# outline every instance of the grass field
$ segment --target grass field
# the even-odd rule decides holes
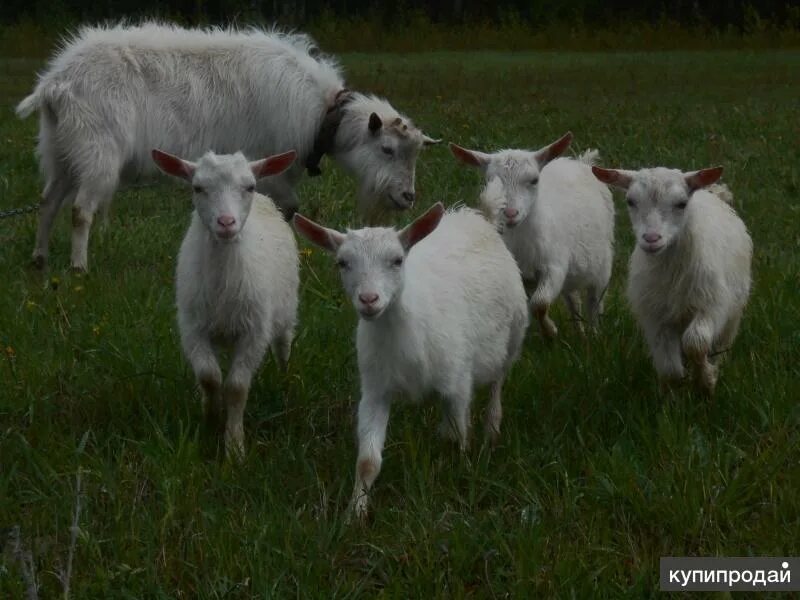
[[[74,598],[353,597],[378,593],[396,597],[650,596],[658,589],[658,558],[667,555],[784,556],[800,554],[800,123],[800,52],[741,53],[344,55],[350,87],[384,94],[430,133],[472,148],[539,147],[572,129],[577,150],[599,146],[606,165],[696,168],[721,163],[755,243],[754,292],[712,402],[685,389],[662,394],[622,293],[632,241],[623,204],[618,203],[616,264],[599,338],[585,342],[568,325],[561,305],[554,313],[563,336],[548,344],[533,327],[506,389],[502,442],[494,450],[482,444],[477,414],[486,403],[486,390],[475,401],[474,443],[465,457],[437,439],[438,407],[397,404],[390,423],[384,465],[372,498],[373,521],[364,529],[343,524],[355,457],[353,413],[359,395],[353,336],[356,320],[330,258],[315,249],[303,255],[300,323],[288,375],[266,362],[251,392],[245,423],[248,451],[241,466],[226,465],[200,431],[200,400],[178,346],[173,303],[174,259],[190,213],[188,190],[165,182],[119,192],[107,228],[93,231],[88,277],[69,274],[69,223],[61,218],[52,243],[50,271],[42,275],[28,266],[36,219],[31,215],[0,220],[0,382],[0,530],[17,526],[34,559],[42,597],[56,597],[69,543],[77,472],[82,474],[82,511],[71,585]],[[0,60],[0,210],[37,201],[40,185],[33,153],[36,119],[17,121],[11,108],[31,87],[39,61]],[[425,152],[418,167],[418,213],[435,201],[475,203],[480,176],[459,166],[442,145]],[[355,222],[352,182],[330,164],[323,177],[305,181],[300,190],[304,213],[339,227]],[[25,586],[20,568],[7,549],[0,565],[0,597],[22,598]]]

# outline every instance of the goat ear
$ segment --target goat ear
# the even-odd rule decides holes
[[[442,139],[435,139],[428,136],[424,134],[422,134],[422,136],[423,146],[427,147],[428,146],[439,144],[442,142]]]
[[[195,164],[184,160],[176,156],[154,148],[151,153],[151,157],[160,170],[169,175],[181,178],[187,181],[191,182],[196,166]]]
[[[687,173],[684,174],[685,180],[691,192],[712,184],[719,180],[723,172],[723,166],[716,166],[718,167],[709,168]]]
[[[480,152],[466,149],[451,142],[449,146],[451,152],[458,160],[467,165],[483,169],[487,167],[491,159],[490,155]]]
[[[549,145],[535,152],[536,159],[540,168],[561,155],[567,150],[571,143],[573,136],[571,132],[567,132],[566,134],[556,141]]]
[[[600,181],[608,185],[612,185],[627,190],[631,183],[633,178],[631,173],[621,170],[607,169],[595,166],[592,166],[592,171],[595,177]]]
[[[435,230],[444,215],[444,207],[442,203],[438,202],[422,215],[399,232],[399,237],[402,245],[407,252],[410,248]]]
[[[368,125],[369,131],[373,134],[377,132],[382,128],[383,124],[382,120],[374,111],[370,116]]]
[[[254,176],[258,179],[268,176],[277,175],[285,171],[293,163],[297,156],[294,150],[289,151],[278,155],[273,155],[263,159],[249,163],[250,168]]]
[[[297,213],[293,215],[293,224],[296,231],[312,243],[322,248],[331,252],[336,252],[345,239],[343,234],[335,230],[326,228]]]

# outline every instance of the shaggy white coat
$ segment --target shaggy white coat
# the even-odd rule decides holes
[[[215,28],[193,30],[150,22],[139,26],[84,27],[66,41],[41,75],[33,92],[16,107],[20,117],[40,111],[38,154],[45,181],[34,259],[41,266],[45,265],[52,222],[64,201],[73,201],[72,267],[86,271],[89,230],[96,210],[109,204],[120,182],[153,172],[150,149],[157,148],[192,159],[210,150],[221,154],[241,151],[252,159],[295,149],[299,161],[283,175],[272,178],[261,189],[268,192],[282,209],[292,213],[299,205],[293,187],[300,175],[328,108],[344,85],[338,64],[331,59],[317,54],[308,36],[251,29],[240,31]],[[359,177],[365,204],[409,192],[413,198],[415,149],[392,161],[387,161],[378,141],[370,144],[372,152],[358,152],[368,131],[368,122],[372,111],[385,120],[387,133],[391,120],[404,119],[387,101],[356,94],[350,103],[339,136],[346,145],[334,149],[332,154]],[[425,142],[421,133],[411,126],[408,144],[418,149]],[[361,160],[356,169],[354,151]]]

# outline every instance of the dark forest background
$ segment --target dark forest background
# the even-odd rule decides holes
[[[800,47],[800,0],[709,0],[684,0],[644,2],[633,0],[458,0],[381,2],[377,0],[247,0],[100,0],[92,2],[69,2],[65,0],[1,0],[0,5],[0,55],[34,56],[48,52],[61,34],[78,24],[154,18],[190,25],[223,24],[247,25],[252,24],[299,28],[312,34],[328,51],[394,51],[494,49],[499,50],[541,49],[587,50],[606,49],[675,49]]]
[[[278,21],[302,25],[315,22],[323,15],[343,19],[358,17],[380,22],[389,27],[410,17],[423,17],[433,23],[450,24],[489,22],[500,24],[512,20],[542,26],[554,23],[574,22],[611,26],[621,21],[628,22],[642,21],[653,24],[667,21],[689,26],[701,24],[721,28],[734,27],[744,31],[760,21],[779,25],[798,25],[800,3],[783,0],[764,0],[757,2],[742,0],[683,0],[644,2],[632,0],[460,0],[380,2],[376,0],[301,0],[294,2],[283,0],[103,0],[88,2],[68,2],[56,0],[4,0],[0,6],[0,19],[5,25],[28,19],[51,23],[55,21],[78,22],[141,16],[158,16],[188,23],[223,23],[235,20],[258,21]]]

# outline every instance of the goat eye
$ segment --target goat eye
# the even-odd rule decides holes
[[[388,156],[393,156],[394,154],[394,149],[390,147],[385,147],[385,146],[381,148],[383,153]]]
[[[627,200],[627,205],[632,208],[635,208],[636,204],[636,203],[633,199],[629,198]]]
[[[251,184],[245,187],[245,191],[249,193],[253,193],[255,192],[256,186]]]
[[[346,269],[349,267],[349,263],[345,260],[341,259],[337,261],[337,264],[340,269]]]
[[[539,180],[539,178],[538,177],[534,177],[529,181],[530,185],[537,185]]]
[[[396,267],[397,267],[401,266],[403,262],[403,258],[402,257],[398,257],[392,260],[392,265]]]
[[[202,194],[204,192],[204,188],[200,186],[193,186],[193,189],[194,193],[198,194]]]
[[[684,210],[687,206],[687,202],[685,201],[683,201],[678,203],[674,206],[679,210]]]

